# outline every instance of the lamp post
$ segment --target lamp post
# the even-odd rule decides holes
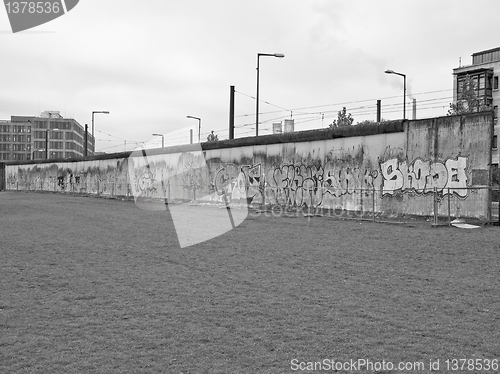
[[[55,129],[47,129],[46,131],[45,148],[45,153],[46,159],[49,159],[48,152],[49,135],[49,131],[56,131],[60,130],[57,128],[53,128]]]
[[[256,136],[258,136],[258,132],[259,120],[258,121],[259,113],[259,58],[262,56],[269,56],[274,57],[281,58],[285,57],[285,55],[281,53],[267,54],[269,53],[258,53],[257,56],[257,79],[256,100]]]
[[[162,134],[157,134],[155,133],[151,135],[156,136],[161,136],[162,138],[162,148],[164,148],[164,135]]]
[[[406,119],[406,79],[406,75],[401,73],[396,72],[392,70],[386,70],[385,73],[388,74],[393,74],[398,75],[403,77],[404,81],[404,88],[403,105],[403,120]]]
[[[199,143],[201,143],[201,118],[195,117],[193,116],[189,116],[188,114],[187,118],[195,119],[198,120],[199,129],[198,133]]]
[[[93,154],[95,154],[95,150],[96,144],[94,134],[94,114],[96,113],[109,114],[109,111],[92,111],[92,132],[93,150]]]

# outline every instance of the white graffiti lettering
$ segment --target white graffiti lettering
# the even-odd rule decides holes
[[[393,195],[399,192],[405,193],[412,192],[419,194],[430,193],[435,190],[443,194],[455,194],[461,197],[467,197],[467,157],[458,157],[455,159],[449,159],[444,162],[437,161],[433,162],[418,159],[414,160],[412,164],[408,165],[406,160],[400,162],[398,158],[392,158],[380,164],[381,173],[383,178],[382,185],[382,190],[384,195]]]

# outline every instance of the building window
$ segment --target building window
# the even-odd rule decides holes
[[[495,119],[498,118],[498,107],[496,104],[493,108],[494,113],[494,117]]]
[[[498,90],[498,85],[499,81],[498,80],[498,76],[495,76],[493,79],[493,89]]]
[[[497,135],[494,135],[493,138],[493,143],[492,148],[495,148],[495,150],[498,146],[498,139]]]
[[[13,146],[12,150],[15,152],[27,151],[27,148],[25,144],[13,144]]]
[[[59,152],[53,151],[55,152],[51,152],[51,158],[58,159],[63,158],[63,152]]]
[[[50,134],[50,139],[61,139],[61,141],[64,137],[64,132],[60,131],[51,131]]]
[[[47,122],[45,121],[35,121],[35,128],[42,129],[47,129]]]
[[[481,90],[485,88],[485,79],[484,74],[482,74],[478,76],[478,82],[479,80],[478,86],[479,90]]]
[[[25,160],[25,156],[27,155],[23,154],[18,154],[14,153],[13,156],[13,160],[17,160],[20,161]]]
[[[496,51],[492,51],[484,52],[473,55],[473,64],[478,64],[491,62],[500,60],[500,50],[494,50]]]
[[[50,148],[53,149],[63,149],[64,147],[64,143],[62,142],[50,142]]]

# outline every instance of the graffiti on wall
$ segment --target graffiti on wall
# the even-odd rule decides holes
[[[149,168],[143,168],[143,170],[138,170],[135,176],[135,187],[136,191],[145,192],[152,192],[150,193],[156,192],[157,188],[157,183],[156,179],[154,175]]]
[[[137,166],[133,171],[133,186],[139,194],[162,197],[165,192],[167,183],[185,190],[189,195],[175,194],[183,197],[204,196],[208,194],[210,200],[221,201],[224,194],[231,200],[243,200],[260,203],[264,191],[266,203],[273,205],[303,207],[317,207],[323,205],[326,199],[336,199],[355,194],[364,193],[367,197],[373,189],[381,189],[384,197],[408,194],[421,195],[431,193],[436,189],[442,195],[449,193],[463,198],[467,197],[470,182],[468,157],[459,156],[442,161],[436,160],[414,159],[411,163],[399,157],[391,157],[373,169],[368,161],[354,162],[350,160],[330,160],[308,164],[301,162],[295,163],[271,164],[264,170],[264,164],[249,164],[221,163],[208,160],[208,168],[200,168],[199,163],[192,160],[181,160],[182,173],[175,173],[164,163]],[[77,170],[50,165],[46,167],[37,167],[6,174],[6,181],[9,186],[25,185],[34,190],[42,189],[77,192],[107,193],[109,188],[112,193],[127,194],[127,175],[119,168],[104,169],[92,168]]]
[[[196,191],[202,190],[204,186],[203,169],[198,162],[190,161],[186,161],[182,166],[182,172],[179,174],[183,188],[189,192],[194,198]]]
[[[324,171],[322,166],[308,165],[303,165],[285,164],[280,166],[274,166],[272,169],[272,179],[268,180],[268,184],[271,188],[267,195],[269,201],[273,204],[284,206],[299,206],[306,205],[308,206],[321,204],[323,196],[323,191],[321,187],[323,183]]]
[[[435,188],[440,194],[454,194],[460,197],[467,197],[469,180],[467,174],[468,158],[459,156],[442,161],[433,161],[417,158],[410,163],[393,158],[381,163],[378,170],[371,168],[369,164],[358,166],[346,161],[329,161],[322,165],[291,164],[273,165],[266,174],[265,184],[266,203],[273,205],[304,207],[320,207],[326,198],[340,198],[347,195],[360,194],[370,196],[372,190],[381,188],[384,196],[394,196],[395,194],[408,193],[422,194],[433,193]],[[216,193],[220,196],[226,193],[232,200],[248,197],[248,202],[256,201],[256,197],[262,189],[261,164],[240,166],[231,163],[219,167],[213,179]]]
[[[363,190],[367,193],[374,188],[374,180],[378,175],[378,171],[370,169],[369,165],[359,167],[348,161],[330,161],[322,165],[286,164],[279,166],[274,166],[272,170],[272,177],[269,181],[270,189],[266,196],[272,204],[294,206],[316,207],[322,205],[325,197],[341,197],[345,195],[350,195],[357,191]]]
[[[177,201],[192,200],[219,203],[229,200],[272,206],[306,208],[320,207],[350,210],[360,207],[366,210],[428,215],[434,207],[431,203],[434,191],[438,191],[440,197],[447,195],[448,207],[460,206],[460,213],[481,217],[491,213],[491,192],[478,187],[491,185],[491,115],[477,115],[432,119],[404,124],[377,124],[364,134],[363,128],[331,138],[329,134],[295,134],[285,143],[253,144],[251,140],[216,147],[187,146],[169,150],[154,150],[139,149],[126,156],[119,154],[102,158],[22,164],[7,164],[5,170],[6,188],[12,190],[40,190],[118,196],[144,196],[148,198],[165,198]]]
[[[382,183],[383,195],[393,195],[396,193],[404,193],[413,192],[419,194],[431,193],[436,189],[438,193],[447,194],[455,194],[460,197],[466,197],[468,192],[467,188],[468,186],[467,169],[468,161],[467,157],[448,158],[445,162],[437,161],[424,160],[420,158],[416,159],[409,165],[406,160],[401,161],[397,158],[392,158],[380,164],[381,173],[383,178]]]
[[[261,164],[240,166],[232,163],[228,163],[218,168],[214,176],[213,183],[215,191],[218,196],[222,196],[225,194],[232,200],[246,199],[249,204],[260,194],[261,188]]]

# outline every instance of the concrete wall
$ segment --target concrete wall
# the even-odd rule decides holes
[[[330,130],[319,130],[232,140],[219,142],[109,155],[70,162],[64,161],[38,163],[10,164],[6,165],[6,188],[113,195],[166,198],[172,200],[193,200],[217,203],[228,199],[234,202],[246,202],[284,208],[302,209],[315,208],[372,211],[389,214],[431,215],[434,209],[434,197],[439,199],[438,208],[443,215],[449,209],[453,215],[489,218],[490,192],[480,187],[490,186],[491,143],[493,126],[492,112],[463,116],[442,117],[424,120],[387,122],[374,126],[359,126]]]

